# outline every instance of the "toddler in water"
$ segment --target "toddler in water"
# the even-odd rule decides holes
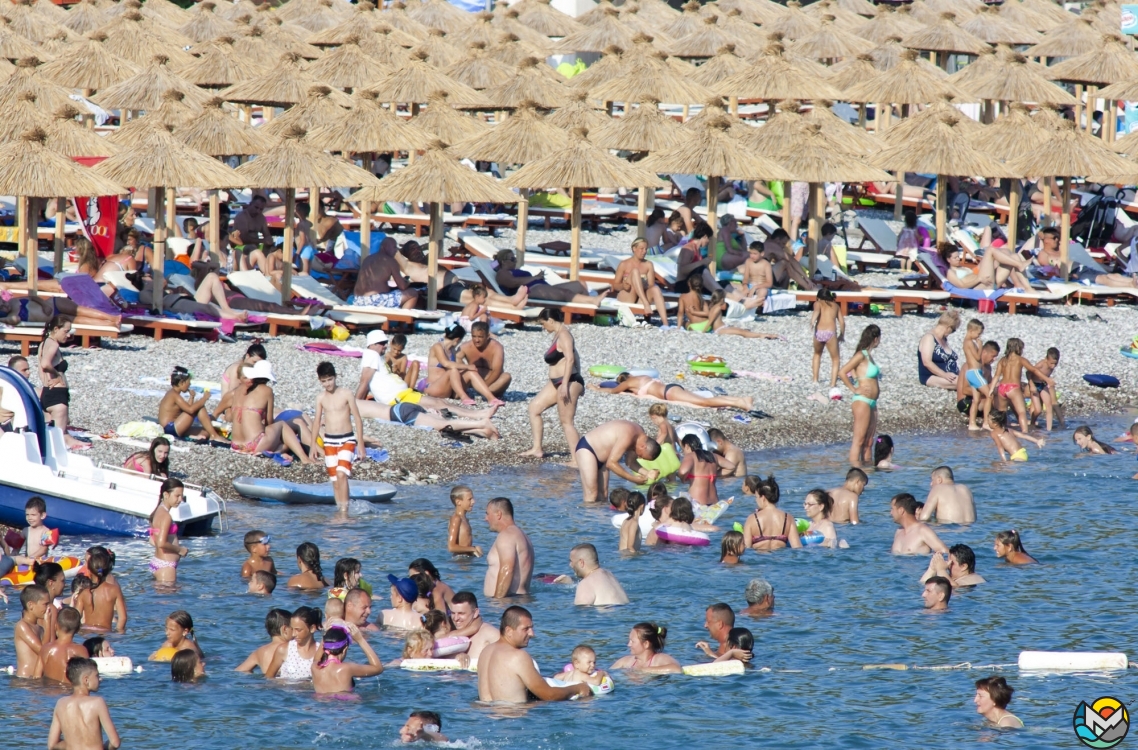
[[[600,686],[604,680],[608,677],[607,673],[601,670],[596,670],[596,655],[594,649],[587,645],[576,646],[571,655],[571,668],[558,675],[556,679],[567,684],[585,683],[591,686]]]
[[[447,737],[441,734],[441,718],[438,713],[431,711],[414,711],[409,717],[400,731],[400,738],[403,743],[412,743],[420,740],[435,743],[443,743],[448,742]]]
[[[1002,461],[1026,462],[1028,458],[1027,450],[1020,444],[1019,439],[1023,439],[1033,443],[1041,449],[1045,444],[1043,440],[1031,437],[1022,432],[1012,430],[1007,427],[1007,411],[993,410],[989,416],[991,427],[990,436],[996,445]]]
[[[740,661],[748,664],[753,657],[753,650],[754,640],[753,635],[749,629],[740,627],[734,627],[729,630],[726,644],[727,648],[724,654],[715,658],[714,662],[733,661]]]

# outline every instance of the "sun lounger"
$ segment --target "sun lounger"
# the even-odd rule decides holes
[[[975,301],[990,301],[994,303],[1003,303],[1008,305],[1009,314],[1015,314],[1020,305],[1037,309],[1042,302],[1058,302],[1067,298],[1068,294],[1061,292],[1039,292],[1005,288],[993,290],[968,289],[953,285],[944,274],[936,260],[930,253],[921,251],[918,255],[918,261],[939,284],[942,290],[949,292],[954,299],[965,299]]]
[[[858,226],[862,231],[863,239],[860,245],[851,251],[859,252],[865,249],[867,241],[880,253],[891,257],[895,255],[898,249],[897,242],[898,236],[884,220],[858,216]]]
[[[230,273],[227,280],[248,298],[275,304],[279,303],[281,298],[280,290],[273,286],[270,280],[257,270]],[[323,316],[344,324],[350,328],[379,327],[386,325],[389,319],[383,314],[345,311],[333,309],[321,314]],[[302,328],[311,326],[311,316],[299,314],[261,313],[266,316],[270,335],[275,336],[279,328]],[[318,299],[321,303],[333,306],[344,304],[342,300],[329,293],[325,295],[329,299],[323,299],[309,294],[309,288],[303,288],[297,283],[303,279],[306,287],[324,287],[310,277],[299,277],[293,277],[292,293],[296,297]]]
[[[117,339],[134,331],[134,325],[127,323],[122,323],[118,327],[81,324],[72,324],[72,335],[79,338],[83,348],[88,348],[99,343],[102,338]],[[43,323],[23,324],[13,327],[0,327],[0,340],[20,343],[21,356],[29,356],[32,343],[39,344],[43,338]]]
[[[402,308],[384,308],[350,305],[311,277],[294,276],[292,287],[294,296],[316,299],[333,308],[332,313],[342,313],[361,316],[370,316],[384,319],[383,326],[386,330],[391,321],[411,326],[416,322],[426,320],[431,321],[440,319],[444,313]],[[363,318],[344,318],[341,322],[347,323],[351,320],[363,320]],[[337,318],[329,313],[324,313],[328,317]],[[363,323],[368,326],[373,323]]]
[[[603,221],[617,221],[621,220],[622,209],[612,204],[591,200],[582,202],[581,217],[583,226],[595,226]],[[567,222],[571,221],[572,214],[570,208],[540,207],[531,205],[528,210],[530,219],[539,218],[544,220],[544,228],[549,231],[553,219],[557,219]]]

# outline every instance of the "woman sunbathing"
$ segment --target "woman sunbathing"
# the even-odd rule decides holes
[[[264,452],[277,452],[287,448],[304,463],[313,463],[293,429],[285,423],[273,421],[274,395],[269,383],[274,380],[270,361],[263,360],[250,367],[242,368],[240,385],[226,396],[232,396],[233,420],[231,448],[236,452],[255,455]]]
[[[0,323],[9,326],[16,326],[22,323],[45,323],[58,315],[73,319],[75,325],[90,325],[119,327],[121,316],[115,316],[84,306],[78,305],[68,297],[41,297],[37,294],[29,292],[26,297],[14,297],[6,289],[0,292]]]
[[[685,317],[687,321],[686,328],[691,331],[704,332],[712,332],[723,335],[735,335],[747,338],[777,339],[777,335],[750,331],[746,329],[726,325],[723,319],[723,310],[726,306],[724,291],[718,290],[713,293],[709,302],[705,302],[702,296],[703,289],[701,276],[695,275],[688,279],[688,291],[680,296],[678,312],[678,324],[683,326]]]
[[[666,384],[661,380],[644,376],[633,376],[626,372],[620,374],[614,386],[589,384],[590,389],[611,393],[629,393],[641,398],[648,397],[700,407],[720,407],[735,408],[744,411],[752,411],[754,398],[750,397],[734,397],[726,396],[704,397],[688,392],[678,384]]]

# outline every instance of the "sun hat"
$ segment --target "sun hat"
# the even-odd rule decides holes
[[[267,360],[259,360],[254,365],[243,367],[242,372],[245,377],[251,379],[265,379],[275,382],[275,378],[272,372],[272,364]]]
[[[376,344],[387,343],[389,339],[387,333],[380,329],[375,329],[367,333],[366,339],[366,343],[369,347]]]

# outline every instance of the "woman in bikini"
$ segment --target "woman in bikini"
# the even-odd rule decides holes
[[[164,479],[168,477],[169,471],[169,463],[170,443],[167,437],[160,436],[153,439],[147,451],[137,452],[133,454],[124,462],[123,467],[129,470],[150,476],[160,477]]]
[[[1055,383],[1053,379],[1023,357],[1024,344],[1022,340],[1017,338],[1009,338],[1006,343],[1004,356],[996,367],[993,384],[996,390],[998,409],[1006,412],[1010,405],[1015,412],[1020,430],[1026,433],[1032,428],[1032,422],[1027,420],[1027,411],[1022,384],[1023,374],[1025,370],[1032,376],[1034,381],[1045,384],[1054,393]]]
[[[185,368],[176,365],[171,376],[171,387],[159,403],[158,420],[162,426],[165,434],[174,438],[205,435],[211,440],[227,442],[214,428],[208,409],[208,403],[211,394],[209,389],[204,390],[201,398],[195,401],[186,397],[191,385],[191,373]],[[195,426],[195,419],[200,423]]]
[[[493,394],[474,365],[456,362],[456,352],[467,331],[463,326],[456,324],[445,330],[443,339],[435,343],[429,351],[427,372],[428,384],[425,394],[437,398],[457,398],[466,406],[473,406],[476,402],[467,395],[466,386],[467,378],[471,387],[491,404],[503,405],[504,403]]]
[[[241,382],[241,369],[245,367],[251,367],[259,361],[267,359],[267,351],[262,343],[256,341],[247,348],[241,359],[227,367],[221,376],[220,380],[222,387],[220,392],[223,396],[236,387]]]
[[[644,376],[632,376],[626,372],[619,375],[615,386],[609,386],[590,384],[588,388],[614,394],[628,392],[642,398],[649,397],[672,402],[687,404],[699,407],[719,407],[734,408],[749,412],[753,407],[754,399],[750,397],[735,397],[727,396],[705,397],[688,392],[677,383],[666,384],[661,380]]]
[[[851,406],[853,417],[852,441],[849,456],[851,466],[858,467],[871,463],[873,446],[877,423],[877,400],[879,393],[880,368],[872,359],[870,352],[880,344],[880,327],[871,324],[862,331],[855,354],[840,371],[841,380],[854,394]]]
[[[678,326],[687,318],[686,329],[695,332],[713,332],[720,335],[735,335],[752,339],[778,339],[776,334],[762,333],[727,325],[723,319],[723,310],[726,305],[726,294],[719,289],[712,293],[709,302],[703,300],[703,282],[701,276],[693,275],[688,281],[688,291],[680,295],[678,311]]]
[[[612,665],[611,670],[625,670],[657,674],[677,674],[683,672],[680,664],[670,655],[663,653],[667,633],[667,629],[654,623],[642,622],[633,626],[630,632],[628,643],[629,655],[620,658]]]
[[[1016,530],[997,532],[994,542],[994,551],[997,557],[1012,565],[1021,565],[1038,563],[1038,561],[1027,553],[1022,543],[1020,535]]]
[[[68,319],[54,316],[45,325],[38,358],[40,379],[42,384],[40,396],[41,408],[62,431],[65,445],[70,450],[87,450],[92,446],[68,435],[70,394],[68,382],[66,376],[68,365],[62,354],[61,345],[71,338],[71,323]]]
[[[274,421],[274,395],[269,383],[274,380],[271,365],[267,360],[263,360],[250,367],[242,368],[242,386],[237,388],[233,395],[232,402],[233,415],[231,437],[231,449],[240,453],[256,455],[265,452],[277,452],[286,448],[304,463],[312,463],[309,454],[292,428],[287,423]]]
[[[304,590],[322,590],[330,585],[323,575],[319,549],[314,543],[304,542],[297,547],[296,554],[297,565],[300,572],[296,575],[290,577],[287,583],[287,588],[296,588]]]
[[[111,574],[113,562],[109,551],[101,547],[95,547],[88,551],[86,566],[92,582],[91,587],[79,593],[75,606],[83,616],[83,627],[91,630],[110,631],[117,615],[117,632],[125,633],[127,618],[127,610],[122,589]]]
[[[831,359],[830,389],[835,389],[840,365],[840,344],[844,338],[845,323],[841,308],[828,288],[823,287],[819,291],[814,305],[810,323],[813,334],[812,374],[814,383],[818,383],[822,351],[827,351]]]
[[[796,523],[793,517],[777,508],[780,495],[779,487],[773,476],[769,476],[764,480],[752,475],[745,478],[743,485],[743,493],[755,496],[757,511],[749,516],[744,524],[744,542],[747,547],[757,551],[770,551],[789,547],[798,548],[802,546],[798,533]]]
[[[684,437],[681,442],[683,453],[679,474],[681,478],[689,482],[689,494],[692,501],[704,505],[713,505],[719,501],[715,484],[719,467],[714,455],[704,449],[699,437],[690,433]]]
[[[184,486],[182,482],[176,479],[170,478],[165,480],[161,486],[159,502],[149,519],[149,539],[155,551],[148,567],[158,582],[165,583],[175,583],[177,576],[176,570],[180,562],[188,553],[188,549],[178,543],[178,525],[172,521],[171,511],[183,502]]]
[[[580,442],[580,435],[575,425],[576,406],[586,386],[580,372],[580,360],[569,326],[563,322],[561,314],[545,307],[536,319],[546,332],[554,335],[554,340],[543,356],[549,368],[548,373],[549,380],[530,402],[528,411],[533,439],[533,447],[520,455],[543,458],[543,425],[542,414],[551,407],[556,406],[566,441],[571,450]]]

